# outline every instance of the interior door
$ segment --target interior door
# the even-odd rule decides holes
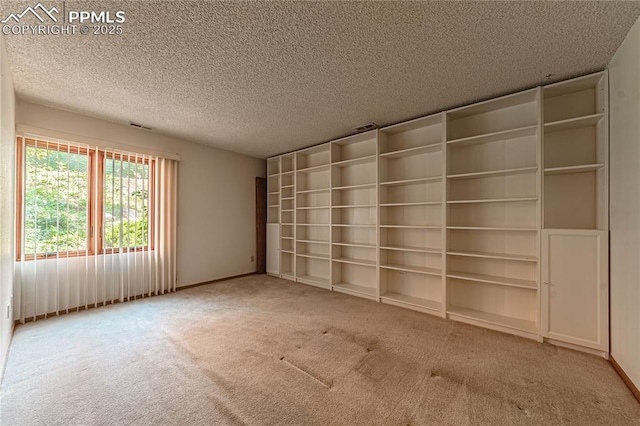
[[[256,203],[256,243],[257,247],[256,256],[256,272],[262,274],[266,273],[266,233],[267,211],[267,180],[264,178],[256,177],[255,183]]]
[[[608,352],[609,347],[608,322],[608,231],[586,230],[550,230],[543,230],[543,252],[542,267],[543,271],[542,302],[542,333],[544,337]]]

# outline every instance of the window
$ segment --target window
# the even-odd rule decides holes
[[[66,257],[89,254],[114,253],[121,251],[146,250],[153,247],[152,222],[153,160],[142,155],[116,153],[64,143],[18,137],[18,178],[17,253],[18,259],[31,260],[35,258]]]
[[[103,250],[110,252],[117,251],[120,246],[136,250],[144,249],[149,246],[149,225],[150,221],[149,208],[149,187],[150,167],[149,160],[129,156],[111,155],[103,155],[103,211],[102,215],[103,231]]]

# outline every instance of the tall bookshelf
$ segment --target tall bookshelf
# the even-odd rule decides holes
[[[267,223],[279,223],[280,209],[280,156],[269,160],[267,164],[268,177],[267,178],[267,210],[268,208],[267,219]]]
[[[538,334],[539,240],[540,217],[539,170],[539,88],[526,91],[447,112],[447,292],[447,314],[451,318],[532,337]]]
[[[333,141],[331,145],[331,176],[332,188],[331,194],[332,260],[332,290],[375,300],[378,300],[377,271],[377,255],[375,247],[377,236],[377,200],[375,196],[375,190],[377,183],[377,131],[372,131]],[[354,241],[351,237],[356,235],[363,236],[362,241],[372,245],[367,247]]]
[[[564,345],[575,345],[607,353],[609,349],[608,236],[608,92],[607,71],[543,86],[543,144],[544,190],[542,243],[541,336],[548,341],[562,341]]]
[[[296,175],[295,171],[296,157],[295,153],[287,154],[281,156],[280,199],[280,267],[280,273],[282,278],[295,281],[295,209],[295,201]]]
[[[330,196],[331,188],[331,145],[327,143],[319,146],[296,152],[295,219],[295,257],[296,261],[295,270],[297,281],[303,283],[329,289],[331,288],[331,264],[330,260],[331,210]]]
[[[544,114],[544,228],[579,229],[608,229],[608,154],[607,77],[605,71],[587,76],[547,86],[543,88],[544,98],[543,106]]]
[[[280,276],[280,207],[281,203],[280,196],[280,157],[275,157],[267,160],[267,215],[266,238],[267,253],[266,266],[266,272],[271,275]]]
[[[422,311],[443,315],[444,296],[443,267],[443,183],[442,174],[443,136],[442,113],[381,129],[379,140],[380,152],[379,173],[380,227],[379,252],[380,266],[380,298],[382,302]]]

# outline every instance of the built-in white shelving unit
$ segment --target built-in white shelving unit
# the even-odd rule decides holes
[[[331,212],[330,192],[331,188],[331,144],[325,144],[299,151],[295,155],[295,177],[296,181],[295,202],[295,266],[296,280],[303,283],[330,289],[331,277],[330,244],[331,224],[330,220]]]
[[[443,175],[443,113],[381,129],[379,141],[380,153],[379,179],[380,215],[380,234],[379,247],[380,269],[380,297],[383,302],[444,316],[443,245],[443,229],[444,223],[443,206],[444,182]]]
[[[447,313],[452,318],[536,338],[538,329],[539,292],[540,165],[540,116],[539,111],[540,89],[526,91],[447,112],[447,300]]]
[[[280,209],[280,158],[270,159],[267,164],[268,175],[267,178],[267,194],[268,199],[267,206],[268,211],[267,218],[267,223],[279,223]]]
[[[266,272],[272,275],[281,276],[280,261],[281,263],[280,236],[280,213],[281,199],[280,180],[281,176],[280,171],[281,161],[281,157],[275,157],[267,160],[267,224],[266,235],[267,254]]]
[[[557,229],[608,229],[608,141],[606,73],[598,73],[592,75],[544,87],[544,220],[543,227]]]
[[[544,172],[543,187],[544,199],[543,208],[541,321],[541,336],[547,340],[607,352],[609,348],[608,325],[608,160],[608,84],[606,71],[543,87],[543,156]]]
[[[296,247],[295,240],[295,200],[296,178],[295,169],[296,159],[295,154],[285,154],[280,157],[281,165],[280,191],[281,199],[280,209],[281,214],[280,219],[280,271],[282,278],[290,280],[295,280],[295,251]]]
[[[332,290],[377,300],[378,296],[377,275],[377,254],[376,250],[378,202],[376,197],[378,156],[377,145],[377,131],[372,131],[341,139],[332,142],[332,191],[331,195],[332,211]]]
[[[549,307],[544,307],[541,276],[543,264],[542,232],[547,229],[606,230],[608,226],[608,164],[606,72],[537,88],[351,136],[268,160],[269,222],[280,221],[280,276],[324,288],[540,340],[549,336],[541,328],[549,324]]]

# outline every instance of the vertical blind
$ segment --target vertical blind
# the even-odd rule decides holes
[[[176,160],[136,153],[105,149],[66,141],[46,139],[26,135],[18,137],[19,184],[18,205],[18,255],[16,270],[18,316],[21,322],[53,314],[68,313],[70,309],[81,309],[176,291],[177,164]]]

